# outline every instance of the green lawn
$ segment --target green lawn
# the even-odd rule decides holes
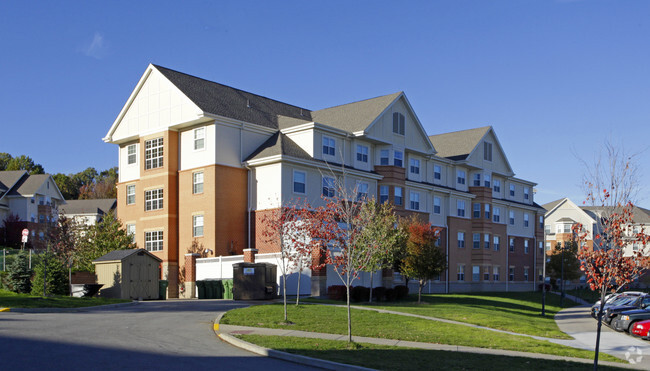
[[[362,366],[382,370],[411,370],[426,369],[465,370],[495,369],[504,370],[525,370],[529,371],[546,370],[584,370],[590,368],[590,364],[585,364],[563,361],[542,360],[520,357],[500,356],[469,353],[418,349],[360,343],[354,343],[351,347],[347,342],[341,341],[305,338],[250,335],[238,335],[242,340],[260,345],[264,347],[300,355],[342,363]],[[599,366],[603,370],[615,370],[619,368]]]
[[[478,329],[465,326],[391,314],[386,314],[363,310],[352,310],[352,335],[381,338],[445,344],[549,354],[582,358],[593,358],[593,352],[562,346],[546,341],[537,340],[527,337],[500,333],[484,329]],[[294,324],[283,324],[282,304],[273,304],[237,309],[227,312],[221,320],[221,324],[227,324],[308,331],[338,334],[347,334],[346,308],[320,305],[302,305],[298,307],[292,305],[288,306],[289,319]],[[616,358],[603,356],[603,359],[616,360]]]
[[[129,302],[131,300],[99,298],[77,298],[65,296],[59,296],[45,297],[26,294],[19,294],[9,291],[0,289],[0,308],[6,307],[7,308],[73,308],[94,306],[119,303]]]

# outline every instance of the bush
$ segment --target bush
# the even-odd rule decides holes
[[[328,298],[331,300],[337,300],[341,301],[346,300],[346,289],[345,285],[333,285],[328,287],[327,292]]]
[[[385,300],[385,298],[386,288],[382,286],[378,287],[374,287],[372,292],[373,294],[373,300],[377,301],[378,302],[384,300]]]
[[[351,300],[357,302],[365,301],[369,301],[370,294],[370,290],[368,287],[360,286],[356,286],[351,289]]]
[[[30,293],[31,289],[31,279],[33,271],[28,267],[29,261],[28,255],[24,252],[19,253],[9,268],[9,285],[11,285],[13,291],[17,293]]]
[[[403,285],[399,285],[395,287],[396,295],[396,299],[399,300],[406,298],[408,296],[409,290],[407,286]]]
[[[0,271],[0,289],[8,290],[9,291],[13,291],[11,286],[9,283],[9,272],[5,271]]]
[[[539,291],[541,291],[543,286],[545,287],[545,289],[547,292],[551,290],[551,284],[547,283],[546,284],[540,283],[538,286]]]
[[[392,288],[388,288],[390,289],[386,289],[385,292],[386,301],[395,301],[397,298],[397,294],[396,289]]]
[[[64,264],[60,261],[51,253],[47,253],[45,258],[35,267],[34,274],[34,278],[31,293],[34,295],[45,295],[43,292],[43,280],[45,268],[45,262],[47,262],[47,294],[62,295],[69,295],[69,291],[68,270]]]

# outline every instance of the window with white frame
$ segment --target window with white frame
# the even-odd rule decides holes
[[[544,217],[540,215],[539,218],[539,227],[540,229],[544,229]]]
[[[514,281],[515,277],[515,267],[509,267],[509,281]]]
[[[473,206],[473,218],[480,218],[480,213],[481,207],[480,203],[474,203]]]
[[[127,163],[128,165],[135,164],[137,161],[137,148],[136,144],[132,144],[127,146]]]
[[[334,197],[335,195],[335,191],[336,183],[335,179],[331,177],[323,176],[322,181],[322,195],[326,197]]]
[[[495,281],[499,281],[500,279],[499,271],[500,271],[499,267],[497,266],[493,266],[493,280]]]
[[[509,223],[510,225],[514,225],[515,221],[514,211],[509,211]]]
[[[397,134],[404,135],[405,135],[405,116],[402,114],[394,111],[393,116],[393,132]]]
[[[127,236],[128,234],[131,238],[131,242],[134,243],[136,242],[136,225],[134,224],[128,224],[127,223],[126,228]]]
[[[205,148],[205,127],[200,127],[202,128],[197,128],[193,130],[194,150],[201,150]]]
[[[356,158],[357,156],[357,161],[367,163],[368,161],[369,148],[367,146],[361,145],[357,145],[357,153]]]
[[[491,175],[487,174],[486,174],[484,178],[484,186],[488,188],[492,187],[491,186]]]
[[[136,200],[136,187],[133,183],[132,185],[127,185],[126,188],[126,192],[127,196],[126,199],[127,205],[135,204]]]
[[[480,279],[480,266],[476,265],[475,265],[473,266],[472,267],[472,281],[479,281]]]
[[[480,248],[481,234],[479,233],[473,233],[473,249],[478,249]]]
[[[490,277],[490,271],[489,266],[485,266],[484,269],[484,274],[483,278],[485,281],[489,281]]]
[[[440,214],[441,212],[441,201],[440,197],[434,196],[433,199],[433,212],[436,214]]]
[[[410,159],[410,172],[413,174],[419,174],[420,172],[420,160],[416,159]]]
[[[550,242],[546,242],[545,245],[545,251],[550,251],[551,249],[551,244]]]
[[[510,238],[509,241],[509,250],[510,252],[514,252],[515,250],[515,242],[514,238]]]
[[[464,281],[465,273],[465,265],[461,264],[458,265],[457,274],[457,281]]]
[[[306,173],[301,171],[294,171],[293,174],[293,192],[295,193],[304,194],[306,190]]]
[[[162,188],[158,189],[149,190],[145,191],[145,211],[157,210],[163,208],[163,189]]]
[[[401,167],[403,167],[403,152],[395,150],[394,153],[394,166]]]
[[[524,241],[524,253],[527,254],[529,253],[529,241],[530,240],[526,239]]]
[[[524,281],[528,281],[529,279],[529,269],[528,267],[524,267]]]
[[[163,251],[163,230],[153,231],[145,232],[145,246],[146,250],[151,252],[154,251]]]
[[[524,227],[529,227],[529,214],[525,213],[524,214],[524,218],[523,223],[524,221]]]
[[[484,144],[484,160],[488,161],[492,161],[492,143],[485,141]]]
[[[380,150],[380,165],[389,165],[389,150]]]
[[[500,222],[500,207],[494,207],[493,220],[493,221],[497,223]]]
[[[515,186],[514,184],[510,184],[509,187],[509,192],[510,196],[514,197],[515,195]]]
[[[466,174],[464,170],[457,170],[457,182],[458,184],[462,184],[464,185],[466,181]]]
[[[539,241],[538,246],[540,250],[543,249],[543,242],[541,241]]]
[[[465,201],[461,200],[457,200],[457,216],[462,217],[466,216],[465,215]]]
[[[384,185],[382,185],[379,190],[380,196],[380,203],[385,203],[388,201],[389,197],[389,187]]]
[[[397,205],[403,205],[403,188],[401,187],[394,187],[394,204]]]
[[[145,141],[145,170],[151,169],[158,168],[163,166],[163,147],[163,137]]]
[[[202,172],[194,172],[192,176],[193,178],[193,194],[198,194],[203,193],[204,189],[204,173]]]
[[[484,207],[484,213],[485,219],[488,219],[488,221],[491,217],[490,212],[490,204],[485,204]]]
[[[204,215],[200,214],[201,215],[194,215],[192,216],[193,220],[193,237],[202,237],[204,233]]]
[[[500,237],[498,236],[493,236],[493,241],[494,251],[499,251],[500,249]]]
[[[481,174],[479,173],[475,173],[473,179],[473,186],[480,186],[481,184]]]
[[[500,187],[501,183],[500,180],[494,180],[494,185],[493,189],[495,191],[493,192],[500,193]]]
[[[419,210],[420,199],[420,195],[418,192],[410,191],[410,209],[415,210]]]
[[[369,184],[365,182],[358,182],[357,185],[357,201],[365,201],[368,197]]]
[[[529,188],[527,187],[525,187],[523,191],[524,191],[524,198],[525,200],[529,200]]]
[[[324,155],[334,156],[335,154],[335,140],[332,138],[328,138],[330,137],[323,136],[322,140],[323,152]]]
[[[484,234],[484,248],[486,249],[490,249],[490,235],[488,234]]]
[[[464,248],[465,246],[465,232],[458,232],[457,235],[457,239],[458,243],[457,244],[459,248]]]
[[[562,233],[563,231],[563,224],[559,223],[556,223],[556,233]]]
[[[437,180],[441,180],[441,166],[439,165],[434,165],[434,179]]]

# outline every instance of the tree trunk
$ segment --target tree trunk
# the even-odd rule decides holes
[[[421,302],[421,297],[422,289],[426,281],[421,280],[417,283],[419,283],[418,288],[418,304],[422,303]]]
[[[597,335],[595,349],[594,367],[594,371],[597,371],[598,367],[599,346],[600,340],[601,331],[602,323],[603,311],[605,304],[605,295],[606,289],[604,286],[601,290],[601,302],[597,320],[598,320],[597,325]]]
[[[286,322],[288,321],[287,310],[287,300],[286,287],[287,289],[286,282],[286,273],[285,273],[282,275],[283,279],[283,297],[284,317],[284,321]]]
[[[300,305],[299,304],[300,294],[300,287],[301,273],[301,269],[299,266],[298,271],[298,276],[297,291],[296,306]]]
[[[348,342],[352,342],[351,333],[351,320],[350,299],[350,276],[349,272],[346,276],[346,280],[347,300],[347,310],[348,330]]]

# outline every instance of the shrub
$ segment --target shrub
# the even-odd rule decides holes
[[[337,300],[342,301],[346,299],[346,289],[345,285],[333,285],[328,287],[327,292],[328,298],[331,300]]]
[[[10,284],[9,283],[9,272],[5,271],[0,271],[0,289],[9,290],[7,291],[12,291],[12,288]]]
[[[386,301],[395,301],[397,297],[397,294],[396,289],[392,288],[388,288],[390,289],[386,289],[385,292]]]
[[[28,265],[28,255],[24,252],[19,253],[9,268],[9,285],[11,285],[13,291],[17,293],[30,293],[31,289],[31,283],[32,271]]]
[[[47,262],[47,294],[62,295],[69,295],[69,290],[68,271],[65,265],[52,254],[51,253],[47,253],[45,258],[41,260],[34,270],[34,278],[31,293],[34,295],[45,295],[43,292],[43,282],[45,267],[45,262]]]
[[[378,287],[373,288],[373,300],[377,301],[378,302],[384,300],[385,300],[386,288],[382,286]]]
[[[363,301],[367,301],[369,300],[370,290],[368,287],[360,286],[356,286],[351,289],[351,300],[357,302]]]
[[[403,285],[399,285],[395,287],[396,295],[396,299],[399,300],[406,298],[408,296],[409,290],[407,286]]]

